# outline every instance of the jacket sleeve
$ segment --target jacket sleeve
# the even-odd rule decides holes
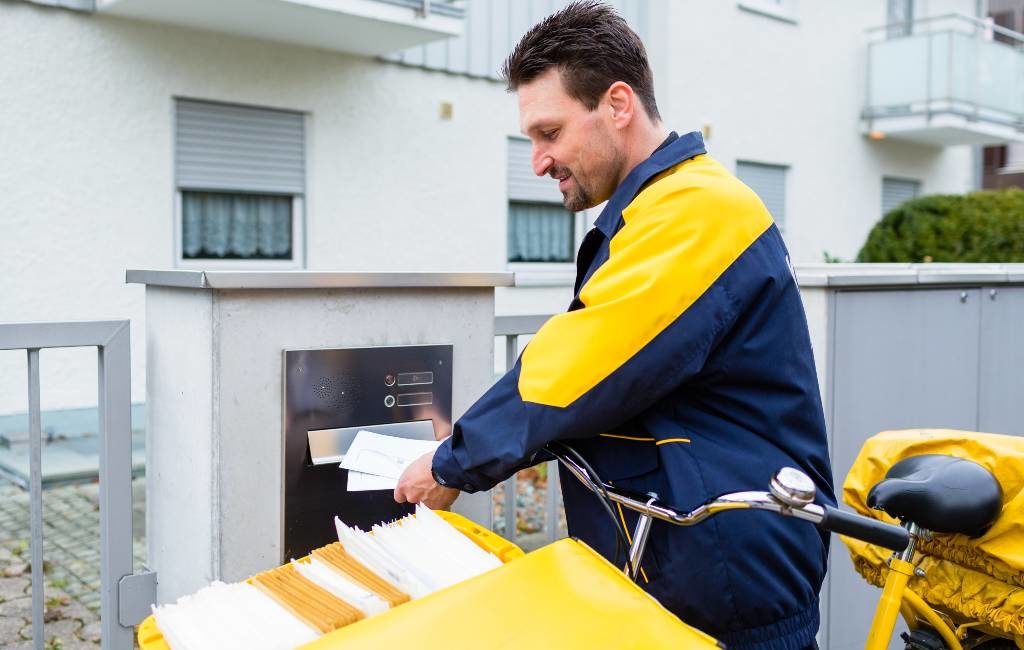
[[[624,224],[609,243],[609,259],[596,270],[578,294],[584,308],[553,316],[534,336],[513,368],[492,387],[455,423],[453,435],[441,444],[434,456],[433,471],[445,484],[470,492],[488,489],[530,462],[549,440],[595,436],[629,420],[700,371],[712,348],[736,317],[745,299],[722,275],[773,223],[757,196],[737,181],[719,180],[699,188],[673,181],[671,176],[649,186],[623,212]]]

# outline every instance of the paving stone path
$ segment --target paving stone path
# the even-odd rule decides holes
[[[44,581],[44,619],[45,647],[49,650],[97,649],[100,642],[99,608],[99,487],[97,483],[46,488],[43,495]],[[32,601],[29,538],[29,494],[0,479],[0,648],[10,649],[32,648]],[[133,481],[133,544],[136,568],[141,568],[145,553],[144,530],[144,478]]]

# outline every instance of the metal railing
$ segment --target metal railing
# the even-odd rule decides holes
[[[133,574],[132,528],[130,384],[130,348],[129,321],[105,321],[45,323],[0,323],[0,350],[27,350],[29,413],[29,456],[30,530],[33,646],[38,650],[44,649],[44,608],[42,514],[42,448],[39,356],[41,348],[98,347],[98,401],[100,450],[99,473],[101,639],[103,648],[120,650],[133,648],[133,626],[145,617],[156,596],[156,574],[151,572]]]
[[[549,315],[523,315],[519,316],[496,316],[495,321],[495,337],[505,337],[505,370],[512,368],[518,359],[520,337],[533,334],[552,316]],[[546,463],[546,477],[544,531],[542,543],[554,542],[558,537],[560,506],[561,496],[558,475],[558,462],[553,460]],[[517,525],[517,493],[518,479],[514,476],[503,483],[503,515],[505,536],[514,542]]]
[[[884,117],[948,113],[1024,129],[1024,35],[977,18],[955,13],[870,28],[867,58],[867,94],[863,117],[869,119]]]
[[[907,36],[924,31],[937,31],[935,25],[947,25],[952,23],[958,26],[960,30],[979,35],[997,34],[1006,38],[1008,42],[1016,47],[1024,47],[1024,34],[998,25],[987,19],[983,19],[961,13],[954,12],[934,16],[915,19],[908,21],[892,22],[882,25],[873,27],[866,30],[868,34],[874,35],[884,32],[886,38],[900,37]],[[924,30],[918,29],[925,26]]]

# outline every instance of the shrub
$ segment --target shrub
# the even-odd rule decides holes
[[[934,195],[908,200],[885,215],[873,228],[857,257],[857,262],[1024,262],[1024,191],[1016,189],[1001,191],[983,191],[960,195]]]

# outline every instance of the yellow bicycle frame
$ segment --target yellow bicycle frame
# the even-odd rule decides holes
[[[901,612],[909,625],[913,630],[919,617],[927,621],[941,637],[950,650],[964,650],[955,633],[927,603],[911,590],[907,589],[908,580],[914,575],[915,568],[913,564],[895,556],[890,560],[888,573],[881,597],[879,601],[866,644],[866,650],[887,650],[894,629],[897,617]]]

